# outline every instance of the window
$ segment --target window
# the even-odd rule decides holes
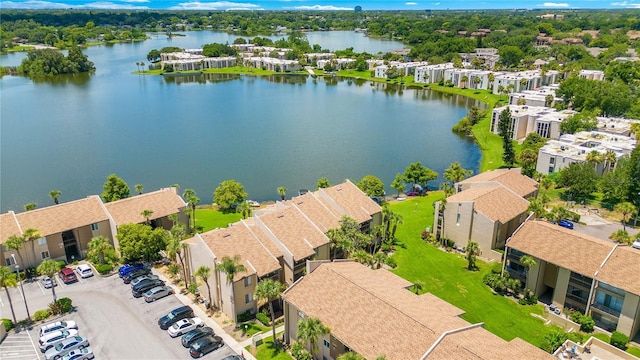
[[[252,281],[251,282],[251,277],[245,277],[244,280],[244,286],[246,287],[251,285]]]
[[[245,295],[245,303],[247,304],[253,301],[253,294],[251,293],[249,293]]]
[[[38,239],[38,245],[41,246],[46,245],[47,243],[46,238],[44,237]]]
[[[95,223],[91,224],[91,229],[92,231],[96,231],[99,230],[99,226],[98,223]]]
[[[460,221],[461,214],[459,213],[457,214],[456,225],[459,225]]]
[[[15,265],[15,262],[13,258],[11,257],[5,259],[6,266],[11,266]]]
[[[50,257],[49,251],[46,250],[41,252],[41,256],[42,260],[49,259]]]
[[[551,157],[549,160],[549,164],[551,165],[555,163],[555,158]]]
[[[330,346],[330,342],[325,339],[323,339],[323,343],[325,347],[329,348]]]

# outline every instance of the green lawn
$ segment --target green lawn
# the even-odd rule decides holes
[[[425,283],[425,292],[430,292],[465,311],[464,319],[472,323],[484,322],[486,329],[506,340],[519,337],[537,346],[541,345],[544,335],[552,329],[544,325],[542,321],[530,315],[532,313],[542,314],[543,310],[542,305],[530,306],[522,306],[508,298],[494,294],[482,281],[483,276],[490,271],[490,266],[478,260],[479,271],[473,272],[466,270],[466,261],[462,255],[447,253],[421,240],[420,233],[427,227],[433,227],[433,203],[443,197],[443,193],[438,191],[421,198],[412,198],[391,205],[392,210],[402,215],[404,224],[398,228],[397,235],[404,247],[398,247],[394,257],[399,267],[393,272],[412,282],[420,280]]]
[[[225,228],[228,224],[233,223],[239,221],[242,217],[240,213],[224,213],[216,209],[206,208],[196,208],[196,227],[202,227],[202,231],[205,232],[217,228]]]
[[[239,328],[243,330],[244,335],[250,337],[258,333],[262,333],[269,330],[270,329],[266,327],[250,321],[240,325]]]
[[[266,338],[262,344],[256,347],[256,353],[253,355],[259,360],[266,360],[270,359],[281,360],[292,360],[293,358],[285,351],[281,349],[274,346],[273,341],[273,337],[268,337],[270,338]],[[247,346],[245,350],[249,351],[251,346]]]

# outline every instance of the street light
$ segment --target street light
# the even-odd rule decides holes
[[[23,281],[21,279],[20,282],[20,286],[21,292],[27,315],[29,322],[31,321],[29,310],[24,291],[23,285]],[[20,275],[19,270],[20,266],[17,262],[16,259],[15,254],[10,254],[13,259],[16,269],[19,278]],[[25,279],[26,277],[26,268],[25,270]]]

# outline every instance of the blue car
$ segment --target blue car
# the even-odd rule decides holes
[[[574,228],[574,224],[570,221],[565,219],[563,219],[558,222],[558,224],[559,226],[564,227],[568,229],[572,229]]]
[[[121,278],[132,272],[132,271],[144,269],[144,264],[139,263],[137,264],[126,264],[120,267],[119,270],[119,275]]]

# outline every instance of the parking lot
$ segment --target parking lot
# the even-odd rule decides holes
[[[189,358],[188,349],[182,347],[179,337],[172,339],[165,330],[161,330],[157,324],[158,319],[172,309],[182,305],[176,296],[172,295],[147,304],[143,298],[134,298],[131,293],[131,288],[116,275],[104,278],[97,276],[80,280],[67,286],[57,279],[59,285],[55,289],[58,298],[65,297],[71,298],[77,310],[57,320],[74,320],[78,325],[79,335],[88,338],[97,359],[182,359]],[[28,330],[17,333],[10,333],[0,346],[0,359],[45,359],[37,347],[38,335],[41,323]],[[44,289],[40,283],[35,281],[24,284],[24,291],[27,297],[30,312],[32,316],[36,310],[45,309],[52,300],[51,289]],[[26,312],[19,287],[9,289],[17,319],[26,318]],[[206,359],[218,360],[236,353],[226,344],[224,347],[206,355]],[[6,294],[3,290],[0,299],[0,311],[3,318],[12,318]]]

